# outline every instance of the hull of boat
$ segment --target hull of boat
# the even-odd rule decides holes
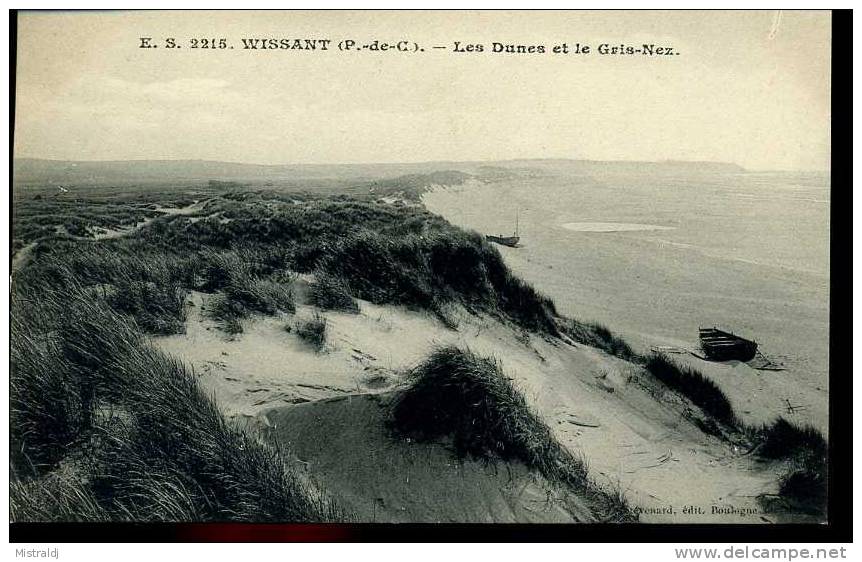
[[[701,346],[707,358],[714,361],[726,361],[730,360],[749,361],[755,357],[759,345],[755,342],[715,328],[708,329],[700,329],[700,336]]]
[[[518,236],[506,237],[489,235],[485,235],[487,240],[498,244],[507,246],[512,247],[516,247],[518,244],[520,239]]]

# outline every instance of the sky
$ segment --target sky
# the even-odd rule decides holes
[[[733,162],[753,170],[828,170],[830,153],[830,16],[828,12],[581,12],[124,12],[26,13],[19,16],[16,82],[15,156],[71,160],[200,159],[270,164],[403,162],[561,158],[604,160],[699,160]],[[330,51],[243,50],[241,38],[331,38]],[[490,52],[493,42],[529,45],[591,45],[591,54],[497,54]],[[343,39],[414,43],[427,50],[415,53],[339,51],[334,44]],[[670,45],[678,55],[651,57],[595,54],[599,44]],[[190,38],[223,38],[235,49],[190,49]],[[485,45],[482,53],[453,53],[454,42]],[[160,48],[140,49],[140,37],[152,37]],[[166,37],[175,37],[183,49],[164,49]]]

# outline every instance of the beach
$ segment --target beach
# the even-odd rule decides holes
[[[644,351],[658,345],[697,350],[699,327],[718,326],[757,341],[763,354],[786,369],[779,371],[760,371],[736,362],[720,364],[704,361],[692,355],[674,356],[701,369],[723,388],[746,421],[764,423],[779,415],[799,423],[810,423],[825,433],[828,429],[829,177],[815,174],[751,173],[658,174],[641,173],[583,174],[548,173],[535,177],[513,178],[438,188],[422,196],[426,207],[455,224],[487,234],[511,235],[517,218],[521,238],[519,248],[498,247],[513,270],[555,300],[562,313],[584,320],[602,322]]]

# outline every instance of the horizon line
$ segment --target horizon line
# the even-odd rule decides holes
[[[273,163],[212,159],[208,158],[140,158],[118,159],[76,159],[50,158],[30,156],[14,156],[12,160],[34,160],[52,162],[94,163],[145,162],[200,162],[270,167],[309,166],[384,166],[438,164],[475,164],[501,162],[536,161],[583,162],[606,163],[651,163],[656,164],[669,163],[692,164],[719,164],[735,166],[746,172],[807,172],[830,173],[832,169],[796,168],[748,168],[732,161],[696,159],[691,160],[681,159],[639,160],[556,157],[521,157],[481,160],[475,159],[455,160],[382,161],[346,162],[333,162],[327,163],[313,162]]]

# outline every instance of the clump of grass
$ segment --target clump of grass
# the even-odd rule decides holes
[[[499,305],[504,312],[520,326],[531,331],[555,335],[559,334],[555,320],[556,310],[554,302],[549,298],[539,293],[532,285],[508,271],[499,282],[494,284],[495,290],[498,295]]]
[[[186,308],[185,303],[188,291],[177,284],[167,282],[160,284],[150,281],[142,281],[126,278],[117,283],[114,290],[108,297],[109,304],[117,311],[135,317],[139,327],[149,333],[162,335],[185,333]]]
[[[503,314],[522,328],[543,333],[556,334],[555,309],[552,301],[539,293],[530,285],[511,273],[499,253],[477,234],[450,228],[427,234],[390,235],[366,231],[343,238],[326,251],[320,262],[320,268],[345,280],[352,295],[379,304],[404,304],[438,313],[446,304],[455,303]]]
[[[295,312],[295,306],[293,293],[290,287],[276,281],[253,276],[244,276],[232,281],[224,290],[225,298],[238,304],[249,311],[272,315],[279,311],[290,312]]]
[[[789,465],[779,482],[779,498],[794,509],[817,515],[825,515],[827,500],[827,465],[828,445],[822,434],[816,429],[810,426],[799,427],[780,416],[776,421],[761,428],[759,432],[761,443],[757,451],[760,456],[768,459],[789,461]]]
[[[421,271],[420,250],[413,245],[418,241],[414,239],[398,239],[368,232],[364,232],[345,239],[329,254],[321,266],[328,273],[343,279],[349,284],[349,291],[358,297],[379,304],[401,304],[410,305],[432,311],[435,306],[435,296],[433,288],[429,283],[429,273]]]
[[[198,263],[187,255],[180,255],[167,249],[151,247],[133,239],[123,238],[114,240],[94,241],[70,240],[55,240],[42,242],[34,250],[34,259],[27,273],[37,278],[47,278],[55,288],[72,284],[79,284],[84,286],[105,284],[114,285],[132,282],[145,282],[167,287],[193,287],[192,278]],[[58,270],[66,272],[65,276],[52,274]]]
[[[780,478],[778,500],[786,507],[814,515],[821,516],[825,514],[827,497],[827,442],[819,431],[810,426],[800,427],[781,417],[771,424],[758,428],[747,426],[736,416],[728,399],[718,386],[694,369],[680,367],[661,354],[654,354],[646,359],[646,369],[667,386],[685,396],[711,417],[704,420],[694,420],[704,432],[715,435],[721,435],[721,430],[715,422],[723,423],[724,427],[743,434],[760,443],[756,449],[758,455],[766,459],[788,461],[788,466]],[[770,510],[775,504],[771,501],[768,506]]]
[[[401,396],[393,412],[394,426],[404,433],[426,440],[452,434],[457,452],[461,455],[484,457],[495,455],[502,458],[529,461],[530,465],[542,464],[552,440],[550,432],[528,406],[522,395],[516,391],[508,378],[503,375],[498,364],[494,361],[454,347],[446,347],[437,350],[411,373],[411,386]]]
[[[295,327],[295,333],[318,352],[323,350],[326,342],[327,330],[327,319],[315,311],[313,316],[309,319],[298,322]]]
[[[626,341],[612,332],[606,327],[597,323],[585,323],[569,318],[558,318],[558,326],[561,332],[576,342],[601,349],[612,355],[631,361],[639,358]]]
[[[681,394],[716,420],[730,426],[735,427],[739,424],[729,400],[722,390],[712,381],[699,372],[688,367],[681,367],[662,354],[653,354],[647,358],[645,366],[647,371],[671,389]]]
[[[805,465],[791,470],[784,474],[779,481],[779,497],[785,501],[790,507],[812,515],[825,516],[827,509],[828,498],[827,477],[826,463],[818,463]]]
[[[397,399],[392,412],[392,426],[395,431],[424,441],[451,436],[457,455],[517,460],[537,470],[552,481],[560,482],[574,489],[593,501],[601,520],[632,521],[635,517],[621,497],[603,491],[590,481],[584,463],[575,457],[555,439],[546,424],[537,416],[494,361],[454,347],[446,347],[437,350],[410,374],[411,384]]]
[[[248,276],[248,266],[236,252],[219,252],[212,250],[207,250],[201,253],[199,271],[201,278],[201,289],[208,292],[217,291],[223,289],[235,281]]]
[[[100,413],[98,422],[74,443],[64,443],[63,466],[39,478],[20,478],[13,488],[13,519],[18,520],[123,520],[146,521],[220,520],[239,521],[333,521],[343,517],[327,499],[285,464],[279,452],[227,422],[197,384],[195,377],[181,362],[156,350],[137,330],[134,322],[111,311],[102,304],[78,294],[56,323],[57,353],[64,362],[55,361],[80,388],[91,388]],[[13,474],[24,475],[20,461],[13,458]],[[57,382],[56,396],[65,386]],[[39,498],[55,501],[38,502]]]
[[[9,504],[11,521],[26,522],[106,522],[129,519],[118,514],[111,514],[100,504],[87,483],[85,475],[67,471],[59,473],[50,473],[43,478],[21,479],[13,474],[10,481],[10,491]]]
[[[210,201],[207,212],[219,214],[219,218],[162,217],[126,238],[85,244],[80,240],[52,241],[58,258],[69,265],[74,278],[85,284],[114,283],[117,274],[133,270],[132,280],[161,283],[146,272],[154,270],[187,288],[198,288],[206,292],[222,291],[237,280],[247,276],[269,278],[287,266],[307,272],[321,269],[345,281],[350,295],[380,304],[400,304],[427,310],[442,317],[445,305],[460,304],[505,316],[526,330],[556,335],[554,303],[510,272],[498,250],[477,234],[461,230],[422,209],[395,207],[347,197],[310,197],[301,205],[274,193],[254,193],[240,198],[222,197]],[[67,249],[74,255],[62,256]]]
[[[354,313],[359,313],[359,308],[358,303],[350,294],[346,283],[343,279],[322,271],[316,274],[314,282],[311,283],[309,293],[310,302],[316,306],[324,310],[333,310]]]
[[[93,391],[82,383],[79,376],[59,354],[56,344],[49,338],[35,336],[21,321],[21,316],[12,316],[10,387],[11,461],[25,475],[41,474],[55,467],[71,447],[91,428]]]
[[[780,417],[771,424],[762,427],[760,431],[761,444],[757,452],[762,456],[769,459],[791,458],[801,456],[810,456],[825,457],[827,453],[827,443],[822,434],[812,426],[805,426],[801,427],[788,421],[784,417]]]
[[[243,327],[240,320],[248,315],[248,311],[239,303],[233,300],[229,299],[222,294],[212,296],[207,305],[206,312],[209,317],[218,321],[222,330],[228,334],[236,334],[243,333]]]
[[[208,315],[212,318],[218,320],[223,330],[230,334],[242,333],[243,329],[240,321],[254,313],[273,315],[280,311],[285,312],[295,312],[295,303],[292,289],[284,283],[250,274],[246,270],[239,273],[231,273],[232,277],[223,288],[223,292],[211,298],[207,310]]]
[[[69,199],[48,197],[38,194],[29,199],[17,198],[15,202],[15,212],[13,216],[13,236],[26,244],[38,238],[54,234],[57,227],[62,227],[68,233],[76,236],[89,237],[94,228],[117,228],[123,225],[131,225],[161,214],[150,209],[136,207],[129,201],[120,201],[113,195],[106,197],[91,192],[84,198]]]

